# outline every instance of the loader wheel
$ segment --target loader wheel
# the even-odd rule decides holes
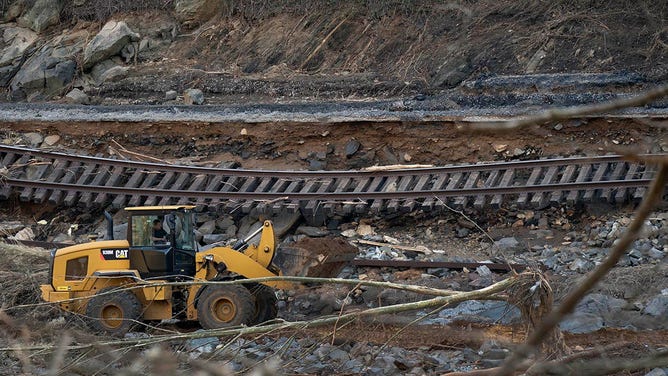
[[[86,314],[88,316],[91,328],[96,331],[110,334],[114,336],[122,336],[126,333],[136,324],[136,320],[140,319],[141,304],[135,295],[129,291],[120,291],[120,292],[102,295],[96,295],[91,298],[87,305]],[[100,290],[98,294],[110,291],[115,289],[115,287]]]
[[[265,285],[259,284],[247,286],[255,298],[255,313],[252,321],[252,325],[256,325],[276,318],[278,313],[278,301],[274,289]]]
[[[197,304],[198,320],[204,329],[214,329],[242,325],[251,325],[255,309],[254,299],[250,292],[244,287],[235,285],[223,286],[215,286],[211,285],[206,287],[200,296]]]

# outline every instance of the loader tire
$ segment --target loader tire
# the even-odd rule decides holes
[[[256,325],[275,319],[278,313],[278,300],[274,289],[265,285],[259,284],[247,286],[255,298],[255,313],[252,321],[252,325]]]
[[[141,304],[135,295],[129,291],[121,291],[114,293],[99,295],[113,290],[117,287],[112,287],[101,290],[88,301],[86,312],[91,328],[96,331],[109,334],[115,336],[122,336],[133,328],[139,319],[141,314]]]
[[[205,287],[199,298],[197,305],[198,320],[203,328],[208,329],[213,329],[243,325],[251,325],[255,310],[255,303],[252,294],[244,287],[240,285],[210,285]]]

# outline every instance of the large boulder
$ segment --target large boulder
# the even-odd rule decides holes
[[[90,72],[90,76],[93,80],[96,85],[99,85],[105,82],[109,81],[111,82],[122,79],[126,77],[128,73],[128,68],[121,65],[122,64],[119,59],[115,58],[102,61],[93,66]]]
[[[85,32],[73,33],[75,34],[62,35],[53,39],[42,47],[27,60],[13,78],[10,85],[12,99],[23,99],[38,91],[46,98],[56,95],[61,95],[67,86],[73,81],[77,68],[76,56],[82,51],[85,39]]]
[[[2,22],[10,22],[16,20],[24,11],[26,7],[26,0],[16,0],[9,5],[5,13],[2,18]]]
[[[17,27],[9,26],[0,29],[0,33],[3,37],[0,40],[0,87],[6,87],[9,83],[14,75],[19,69],[24,60],[37,39],[37,34],[29,29]]]
[[[196,26],[205,23],[216,15],[221,14],[225,5],[225,0],[177,0],[175,4],[176,17],[178,21],[182,23],[186,26]]]
[[[29,28],[39,33],[51,26],[57,24],[60,20],[60,14],[63,5],[61,0],[37,0],[31,8],[22,16],[18,20],[18,25]]]
[[[139,41],[140,35],[132,31],[124,21],[109,21],[91,41],[89,42],[84,51],[84,56],[83,65],[84,69],[90,68],[98,62],[105,60],[117,54],[129,43]]]

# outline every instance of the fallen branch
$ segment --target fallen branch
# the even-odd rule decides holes
[[[505,362],[498,374],[502,376],[512,375],[522,361],[537,351],[540,345],[565,316],[572,312],[579,301],[600,281],[604,278],[611,269],[615,266],[631,244],[637,237],[643,226],[644,222],[663,195],[668,177],[668,165],[664,164],[660,168],[640,206],[637,210],[635,216],[623,236],[614,246],[607,258],[593,271],[571,292],[565,298],[557,309],[552,311],[529,337],[524,345],[519,346]]]
[[[360,170],[363,171],[368,171],[372,172],[381,171],[406,170],[412,169],[429,168],[434,167],[434,165],[420,164],[412,164],[408,165],[396,164],[397,165],[374,166],[367,167]]]
[[[419,247],[414,247],[410,246],[398,245],[393,244],[359,239],[360,240],[353,240],[353,242],[361,244],[368,245],[383,247],[384,246],[398,250],[411,251],[423,253],[429,253],[430,251],[425,246]]]
[[[308,321],[286,322],[260,326],[216,329],[170,335],[163,335],[146,338],[138,338],[72,345],[65,347],[66,350],[78,350],[87,349],[97,346],[122,346],[143,347],[171,341],[202,338],[258,334],[272,331],[299,328],[311,328],[329,325],[336,323],[343,324],[359,317],[398,313],[408,311],[448,305],[469,300],[483,299],[505,290],[524,278],[534,278],[528,274],[521,274],[501,281],[482,289],[468,292],[462,292],[449,296],[443,296],[421,301],[380,307]],[[31,346],[20,346],[0,348],[0,352],[41,351],[53,351],[61,347],[56,345],[35,345]]]

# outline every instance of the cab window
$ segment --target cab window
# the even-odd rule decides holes
[[[66,271],[65,280],[82,280],[87,276],[88,256],[85,256],[74,259],[68,260],[66,264]]]
[[[156,230],[156,221],[162,227],[163,218],[156,215],[139,215],[132,217],[131,242],[133,247],[144,247],[157,245],[166,243],[166,237],[164,230],[160,229],[161,230]],[[164,241],[156,241],[153,235],[160,235],[160,239],[165,239]],[[155,234],[156,231],[160,232],[160,234]]]

